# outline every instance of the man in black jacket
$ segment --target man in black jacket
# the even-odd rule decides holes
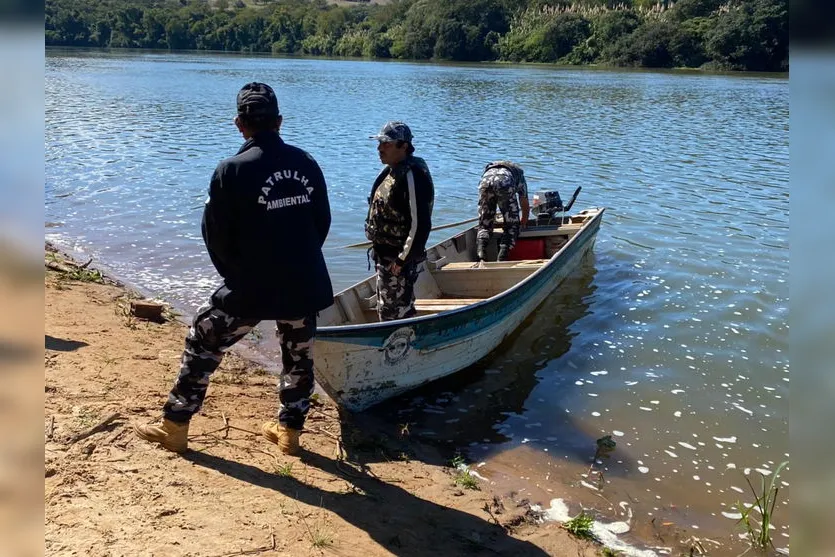
[[[387,122],[378,134],[370,137],[378,140],[378,153],[381,161],[386,165],[374,182],[369,200],[369,210],[366,222],[366,236],[372,243],[372,250],[377,272],[377,310],[380,321],[408,318],[415,315],[414,300],[414,285],[417,279],[419,265],[425,258],[425,247],[431,227],[431,216],[434,200],[434,185],[426,162],[421,158],[414,156],[413,138],[411,130],[404,122]]]
[[[333,304],[333,291],[321,248],[329,231],[331,216],[325,180],[318,164],[308,153],[284,142],[278,134],[282,121],[274,91],[264,83],[249,83],[238,92],[236,125],[246,141],[236,155],[220,162],[212,175],[202,223],[202,234],[212,262],[223,279],[223,285],[212,294],[209,304],[198,310],[185,342],[180,373],[163,409],[163,425],[136,425],[137,435],[175,452],[186,451],[189,420],[202,407],[211,375],[219,365],[225,351],[241,339],[262,320],[274,319],[282,357],[282,369],[279,381],[279,406],[277,422],[266,422],[261,432],[287,455],[299,451],[299,435],[304,423],[314,386],[312,351],[317,312]]]

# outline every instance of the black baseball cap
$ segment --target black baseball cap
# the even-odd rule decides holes
[[[242,87],[237,96],[237,112],[239,116],[258,117],[275,117],[279,115],[279,110],[278,101],[274,91],[270,86],[264,83],[256,82],[251,82]]]

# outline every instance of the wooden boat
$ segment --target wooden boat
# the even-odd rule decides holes
[[[604,208],[594,208],[546,222],[532,222],[520,235],[519,245],[534,243],[540,250],[537,258],[487,263],[476,267],[476,226],[472,227],[429,248],[415,287],[417,316],[407,319],[379,323],[376,311],[375,276],[371,276],[335,295],[334,305],[320,313],[314,355],[316,379],[327,394],[340,406],[351,411],[360,411],[386,399],[465,368],[487,355],[551,294],[592,248],[602,219]],[[492,254],[488,251],[488,259],[495,260],[497,247],[493,241]]]

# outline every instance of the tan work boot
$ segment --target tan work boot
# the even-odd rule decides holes
[[[297,455],[300,451],[300,446],[299,442],[300,430],[293,429],[276,422],[265,422],[262,427],[262,432],[265,438],[271,442],[277,444],[282,453],[289,455]]]
[[[187,451],[187,446],[189,423],[178,423],[164,418],[161,426],[145,424],[134,424],[134,430],[139,437],[145,440],[161,444],[166,449],[173,452],[180,453]]]

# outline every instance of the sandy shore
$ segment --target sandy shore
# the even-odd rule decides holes
[[[173,318],[159,324],[131,317],[128,304],[134,294],[118,284],[77,280],[79,274],[47,268],[45,279],[45,547],[48,555],[114,556],[119,555],[191,556],[336,554],[341,555],[598,555],[602,547],[576,539],[554,522],[539,523],[527,503],[492,492],[487,484],[471,490],[455,483],[455,471],[433,449],[392,431],[390,426],[341,417],[335,407],[324,401],[312,410],[301,440],[306,453],[299,457],[286,457],[256,434],[262,422],[273,417],[276,404],[275,379],[257,365],[231,353],[215,375],[204,410],[192,423],[189,452],[180,457],[134,437],[130,423],[155,420],[175,375],[187,327]],[[52,267],[61,268],[62,255],[48,252],[45,257]]]

